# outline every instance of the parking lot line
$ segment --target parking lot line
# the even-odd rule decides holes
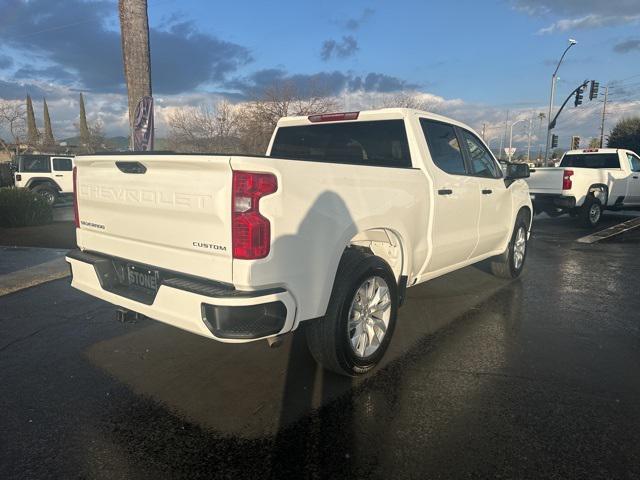
[[[634,229],[640,227],[640,218],[636,218],[629,220],[589,235],[579,238],[577,241],[581,243],[591,244],[606,239],[610,238]]]

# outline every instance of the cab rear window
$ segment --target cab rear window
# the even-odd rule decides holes
[[[272,157],[320,162],[408,168],[412,167],[404,120],[382,120],[376,121],[352,122],[282,127],[278,129],[271,152]]]
[[[561,167],[591,168],[596,169],[602,168],[613,169],[619,169],[620,167],[619,157],[617,153],[600,153],[598,154],[569,154],[564,156],[560,165]]]

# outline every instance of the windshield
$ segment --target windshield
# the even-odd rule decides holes
[[[402,120],[385,120],[348,123],[339,123],[285,127],[279,128],[271,151],[272,157],[322,162],[395,167],[411,167],[411,161],[404,123]]]
[[[592,153],[588,154],[569,154],[565,155],[559,167],[593,168],[592,169],[606,168],[613,169],[620,168],[619,158],[617,153]]]

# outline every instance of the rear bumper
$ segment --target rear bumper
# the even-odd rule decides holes
[[[572,196],[566,196],[555,194],[531,194],[532,201],[535,205],[537,209],[544,209],[544,207],[553,207],[569,209],[575,208],[576,204],[576,199]]]
[[[88,294],[156,320],[208,338],[230,343],[242,343],[275,336],[291,331],[294,327],[296,308],[294,298],[288,291],[278,288],[256,291],[237,291],[230,285],[178,275],[166,275],[153,298],[142,296],[110,281],[110,264],[114,259],[97,254],[73,250],[67,254],[66,260],[70,265],[72,276],[72,286]]]

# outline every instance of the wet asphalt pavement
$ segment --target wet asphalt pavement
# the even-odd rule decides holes
[[[59,280],[0,297],[0,479],[13,478],[479,478],[640,478],[640,229],[593,246],[574,242],[588,232],[564,217],[536,220],[524,277],[512,282],[492,278],[484,266],[471,267],[409,290],[385,364],[366,378],[351,380],[318,370],[307,352],[301,332],[289,337],[282,347],[271,351],[264,342],[239,346],[219,344],[149,320],[123,324],[116,321],[111,306],[69,288],[67,280]]]

